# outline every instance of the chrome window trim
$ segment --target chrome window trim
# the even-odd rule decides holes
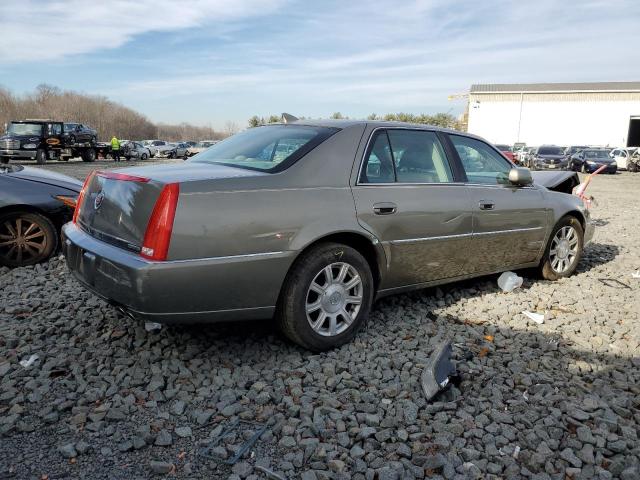
[[[443,240],[479,236],[494,235],[498,234],[515,233],[533,231],[541,230],[545,227],[528,227],[522,228],[504,230],[483,232],[475,232],[471,233],[447,235],[439,236],[392,240],[386,243],[394,245],[395,244],[416,243],[421,242]]]
[[[361,175],[365,160],[366,155],[369,150],[370,143],[378,130],[403,130],[434,133],[437,138],[437,133],[441,131],[425,128],[408,127],[398,126],[381,126],[379,127],[375,127],[371,132],[360,160],[360,164],[356,178],[356,182],[354,186],[360,186],[397,185],[442,185],[463,184],[460,182],[414,182],[408,183],[396,182],[364,183],[360,182]],[[453,175],[453,170],[444,146],[439,138],[437,139],[441,146],[445,155],[445,159],[449,165],[450,169]]]
[[[254,259],[262,257],[269,257],[283,254],[288,253],[285,251],[275,251],[271,252],[256,253],[246,254],[242,254],[226,256],[210,257],[206,257],[190,259],[175,260],[159,261],[150,261],[149,263],[165,264],[180,263],[202,262],[207,261],[219,261],[239,259],[246,258],[252,258]]]

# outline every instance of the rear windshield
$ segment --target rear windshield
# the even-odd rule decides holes
[[[543,147],[539,148],[537,153],[540,155],[562,155],[563,153],[562,149],[559,147]]]
[[[197,163],[211,163],[267,172],[277,172],[285,169],[339,130],[335,128],[295,125],[271,125],[252,128],[231,137],[212,146],[188,160]]]

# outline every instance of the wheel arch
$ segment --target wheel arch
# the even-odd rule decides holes
[[[61,228],[64,223],[62,215],[53,215],[46,210],[33,205],[27,204],[15,204],[11,205],[0,207],[0,216],[8,213],[19,212],[24,212],[37,214],[41,215],[49,220],[54,226],[58,234]]]
[[[300,249],[289,268],[288,273],[299,258],[305,253],[316,246],[323,243],[340,243],[355,249],[365,258],[371,269],[374,282],[374,286],[376,291],[381,283],[383,274],[386,269],[386,255],[382,246],[376,238],[357,231],[340,231],[324,235],[313,240]]]

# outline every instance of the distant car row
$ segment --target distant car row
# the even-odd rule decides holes
[[[178,158],[187,158],[203,151],[218,142],[217,140],[205,140],[198,142],[189,141],[185,142],[168,142],[161,140],[145,140],[140,143],[149,150],[149,157],[155,157]]]
[[[536,147],[528,147],[524,145],[519,145],[515,148],[502,144],[495,145],[508,159],[517,164],[528,167],[533,170],[547,170],[551,169],[581,171],[585,173],[591,173],[604,166],[603,173],[615,173],[619,169],[627,170],[633,172],[640,170],[640,149],[633,147],[616,148],[580,145],[575,145],[564,147],[553,145],[544,145]]]

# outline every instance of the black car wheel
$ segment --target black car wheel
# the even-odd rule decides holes
[[[39,164],[45,164],[47,159],[46,153],[43,149],[39,149],[36,153],[36,163]]]
[[[0,164],[8,164],[9,162],[9,157],[0,157]]]
[[[286,278],[278,305],[276,316],[282,332],[292,341],[312,351],[323,351],[337,347],[351,341],[368,317],[374,297],[374,284],[370,266],[365,258],[356,250],[348,246],[335,243],[326,243],[317,246],[304,253],[294,264]]]
[[[140,160],[146,160],[148,157],[146,153],[143,153],[140,158],[142,159]]]
[[[12,212],[0,216],[0,264],[9,267],[16,267],[36,264],[47,259],[56,250],[58,243],[58,235],[51,221],[40,214],[28,212]]]

